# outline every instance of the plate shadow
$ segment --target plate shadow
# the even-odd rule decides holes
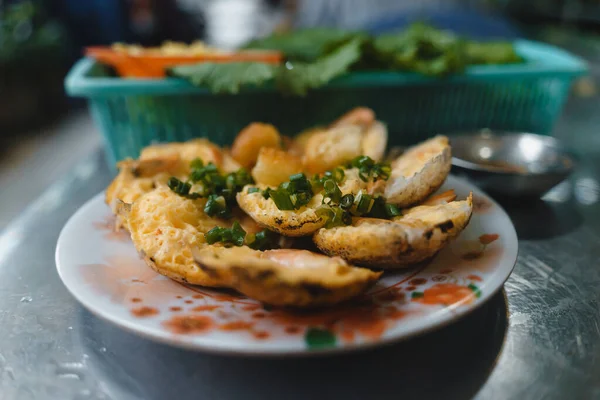
[[[479,391],[493,369],[502,349],[508,324],[506,298],[503,290],[481,307],[451,325],[416,338],[379,348],[340,355],[302,358],[295,357],[269,358],[209,355],[175,348],[138,337],[100,319],[83,309],[79,315],[78,336],[88,357],[88,365],[109,395],[122,399],[242,399],[362,399],[369,398],[386,399],[419,398],[470,399]]]

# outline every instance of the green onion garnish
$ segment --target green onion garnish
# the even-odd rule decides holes
[[[197,169],[203,168],[204,167],[204,163],[203,162],[200,158],[197,158],[190,162],[190,167],[192,170]]]
[[[197,158],[190,163],[191,171],[189,177],[189,182],[183,182],[174,177],[170,178],[168,185],[170,189],[181,196],[193,199],[202,197],[209,198],[205,207],[205,212],[210,216],[216,216],[222,218],[230,218],[231,214],[231,208],[236,204],[236,194],[242,190],[244,186],[254,183],[252,178],[246,170],[242,169],[226,175],[221,175],[216,165],[212,163],[205,165],[201,159]],[[190,193],[191,187],[191,182],[200,186],[199,192]]]
[[[277,240],[277,236],[274,232],[267,230],[263,230],[254,234],[248,234],[246,237],[246,244],[250,247],[256,250],[264,250],[276,247]]]
[[[311,183],[303,173],[291,175],[289,181],[280,184],[277,189],[267,189],[262,193],[265,199],[271,198],[279,210],[293,210],[298,209],[309,203],[313,196],[313,191]]]
[[[231,228],[225,228],[217,226],[208,231],[205,235],[206,242],[209,244],[213,244],[218,242],[222,242],[223,244],[228,245],[242,246],[244,243],[244,239],[246,235],[245,231],[237,221],[235,221]]]
[[[224,197],[216,194],[210,194],[204,208],[204,212],[208,215],[212,217],[223,218],[227,219],[231,217],[231,210],[228,208],[227,203]]]
[[[358,199],[358,203],[356,208],[358,213],[361,215],[367,214],[370,210],[372,205],[372,196],[371,196],[367,194],[361,194],[360,198]]]
[[[201,193],[190,193],[191,188],[191,184],[187,182],[184,182],[175,177],[171,177],[167,183],[168,187],[173,191],[179,195],[185,197],[192,199],[196,199],[201,197]]]
[[[290,182],[300,182],[307,179],[303,173],[299,173],[290,176],[289,179]]]
[[[316,209],[316,212],[317,216],[322,217],[329,220],[329,219],[333,218],[334,214],[334,213],[331,207],[324,205],[322,205]]]
[[[397,216],[399,216],[402,214],[400,210],[396,205],[387,203],[385,207],[386,207],[386,213],[389,219]]]
[[[271,231],[265,230],[258,232],[255,234],[246,234],[246,232],[241,226],[238,221],[234,221],[231,228],[215,227],[208,231],[205,235],[206,242],[209,244],[220,242],[227,246],[241,246],[245,244],[250,247],[256,250],[264,250],[276,247],[277,241],[277,235]]]
[[[379,196],[374,197],[361,191],[356,195],[350,194],[344,195],[338,185],[345,180],[345,171],[341,168],[336,168],[330,171],[325,172],[322,176],[316,175],[310,180],[302,173],[291,175],[289,181],[281,183],[276,189],[267,189],[262,192],[264,199],[271,198],[279,210],[296,210],[309,203],[315,193],[323,191],[323,198],[322,205],[316,211],[319,216],[327,219],[326,227],[331,227],[343,225],[348,225],[352,223],[352,215],[388,219],[401,214],[396,206],[386,203],[384,198]],[[351,161],[346,167],[359,169],[359,178],[365,181],[380,179],[388,179],[392,168],[387,164],[374,162],[369,156],[360,156]],[[248,193],[253,193],[258,190],[249,190]]]
[[[231,233],[232,231],[232,239],[233,243],[237,246],[242,246],[244,243],[244,239],[246,235],[245,231],[241,226],[238,221],[235,221],[232,226]]]
[[[221,232],[223,228],[217,226],[208,231],[205,235],[206,242],[209,244],[213,244],[221,240],[222,234]]]
[[[342,197],[340,201],[340,207],[345,210],[349,210],[352,206],[354,202],[354,196],[351,194],[347,194],[343,196]]]
[[[324,228],[332,228],[338,226],[342,226],[351,224],[352,220],[351,214],[344,210],[339,207],[330,207],[331,212],[329,214],[329,218]]]
[[[323,176],[322,180],[333,179],[336,183],[340,183],[344,180],[345,176],[344,170],[342,168],[338,167],[336,168],[335,168],[331,171],[326,171]]]
[[[391,168],[389,164],[385,163],[376,163],[374,160],[367,156],[359,156],[354,159],[345,165],[348,168],[357,168],[359,171],[359,175],[360,179],[366,182],[370,179],[374,180],[380,179],[387,180],[391,173]]]
[[[250,187],[249,189],[248,187],[247,193],[250,194],[255,193],[260,191],[260,189],[256,187]]]
[[[269,193],[270,198],[272,199],[279,210],[294,210],[295,207],[291,200],[289,192],[281,188],[276,190],[270,190]]]
[[[325,181],[323,187],[324,185],[324,198],[330,198],[333,203],[339,204],[340,201],[342,197],[342,193],[340,189],[334,180],[330,179]]]

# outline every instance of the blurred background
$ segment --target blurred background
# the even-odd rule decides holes
[[[223,48],[234,48],[254,37],[266,35],[274,31],[298,27],[330,26],[366,30],[376,33],[397,29],[415,20],[427,19],[439,26],[477,37],[526,37],[558,45],[590,61],[590,76],[579,80],[573,89],[572,98],[580,99],[566,107],[591,110],[596,94],[597,65],[600,58],[600,2],[589,0],[422,0],[418,1],[386,0],[66,0],[14,1],[0,1],[0,188],[0,230],[42,192],[79,160],[100,146],[101,138],[91,120],[84,101],[65,97],[63,85],[65,75],[74,62],[79,59],[85,46],[104,45],[121,42],[157,45],[166,40],[189,42],[199,39]],[[563,131],[594,130],[593,121],[564,117],[555,129]],[[582,144],[582,151],[589,144]]]

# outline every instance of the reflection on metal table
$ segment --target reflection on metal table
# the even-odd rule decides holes
[[[0,399],[163,399],[175,394],[179,398],[212,399],[347,398],[406,398],[485,399],[583,399],[600,398],[600,210],[598,206],[600,171],[600,138],[593,129],[600,121],[597,98],[575,98],[568,104],[565,116],[557,128],[557,135],[581,157],[576,172],[542,200],[525,204],[514,200],[502,202],[516,227],[520,240],[520,252],[516,267],[502,292],[485,306],[455,324],[416,339],[376,350],[323,359],[244,359],[193,353],[157,344],[124,332],[86,312],[68,293],[57,276],[54,264],[54,250],[60,228],[78,207],[105,187],[111,177],[98,150],[42,195],[22,216],[13,222],[0,237]]]

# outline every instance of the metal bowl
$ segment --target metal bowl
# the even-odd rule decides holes
[[[574,163],[573,159],[557,140],[551,137],[527,133],[501,132],[493,132],[489,130],[483,130],[478,132],[450,136],[453,156],[452,163],[454,172],[460,174],[466,174],[471,181],[487,191],[508,196],[525,196],[529,197],[542,195],[569,176],[573,169]]]

